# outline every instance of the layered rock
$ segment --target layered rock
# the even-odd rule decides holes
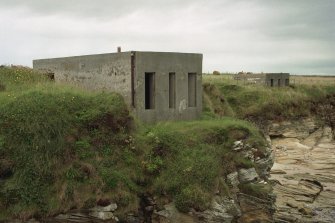
[[[317,125],[315,121],[311,119],[289,122],[272,124],[269,129],[269,133],[271,137],[275,154],[275,162],[271,172],[271,180],[278,182],[274,187],[274,192],[277,196],[276,203],[277,209],[274,217],[276,222],[334,222],[335,220],[335,155],[335,142],[332,138],[332,131],[330,127],[324,127]]]
[[[59,215],[54,218],[50,219],[45,220],[51,222],[79,222],[83,223],[90,222],[111,222],[109,223],[119,222],[119,220],[114,214],[117,208],[117,204],[113,203],[110,204],[106,206],[97,206],[89,209],[83,210],[73,210],[68,213]]]
[[[226,182],[228,187],[229,193],[222,193],[218,190],[212,200],[210,208],[204,211],[190,209],[188,213],[182,213],[177,210],[173,201],[166,202],[163,206],[158,207],[155,200],[155,196],[147,194],[139,197],[141,201],[138,206],[138,210],[134,210],[124,215],[120,221],[116,214],[117,204],[110,203],[83,210],[73,210],[67,213],[59,215],[49,221],[50,222],[116,222],[139,223],[143,222],[152,223],[198,223],[202,222],[207,223],[228,223],[233,222],[246,223],[258,221],[259,222],[272,222],[274,210],[274,199],[272,195],[261,197],[251,191],[243,190],[240,186],[253,186],[266,185],[268,181],[269,172],[273,164],[273,154],[270,147],[260,149],[252,147],[243,141],[236,141],[233,146],[232,150],[236,156],[240,156],[250,160],[254,167],[246,168],[240,167],[233,172],[226,175],[221,176],[222,180]]]
[[[271,193],[265,198],[260,198],[252,194],[247,194],[240,190],[238,186],[247,184],[262,185],[267,184],[267,178],[274,161],[273,160],[274,157],[271,148],[268,147],[262,152],[241,141],[234,142],[232,150],[254,163],[255,167],[249,168],[241,168],[227,175],[225,180],[230,190],[230,194],[228,196],[219,194],[213,198],[211,208],[203,212],[199,212],[192,210],[187,214],[183,214],[177,211],[173,203],[165,205],[163,210],[154,213],[154,223],[166,223],[164,222],[175,223],[183,222],[192,223],[198,223],[202,222],[207,223],[224,223],[237,222],[241,223],[256,222],[273,222],[274,204],[274,197]],[[261,154],[262,158],[259,157]]]

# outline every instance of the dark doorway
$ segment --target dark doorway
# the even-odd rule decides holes
[[[145,109],[154,109],[155,107],[155,73],[145,73]]]
[[[55,78],[54,73],[47,73],[48,78],[53,81],[55,80]]]
[[[134,86],[135,82],[134,84],[135,72],[135,62],[136,64],[135,52],[131,52],[131,101],[132,107],[136,108],[135,107],[135,93]]]
[[[191,107],[196,107],[196,73],[189,73],[188,76],[188,106]]]
[[[274,81],[272,78],[270,81],[270,86],[273,87]]]
[[[176,92],[175,73],[169,73],[169,108],[175,108],[176,100]]]

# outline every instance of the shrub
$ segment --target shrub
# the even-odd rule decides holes
[[[5,158],[9,163],[13,163],[13,173],[5,182],[0,185],[0,203],[13,213],[17,213],[15,207],[19,206],[24,209],[28,207],[35,207],[35,210],[31,210],[31,214],[38,213],[45,215],[52,206],[51,199],[58,199],[57,191],[64,190],[59,188],[62,184],[67,185],[64,196],[68,198],[69,207],[74,200],[74,196],[78,196],[74,192],[84,187],[88,190],[94,190],[95,185],[80,185],[91,177],[91,171],[95,168],[78,164],[73,164],[77,157],[84,160],[90,158],[94,164],[96,149],[114,143],[120,145],[116,140],[118,136],[129,133],[131,129],[131,119],[125,104],[120,96],[116,94],[86,94],[61,88],[56,90],[52,89],[39,89],[22,91],[14,100],[8,100],[0,105],[0,141],[1,158]],[[134,188],[132,180],[125,175],[113,171],[110,177],[104,175],[98,176],[105,179],[111,190],[119,181],[123,183],[129,188]]]
[[[223,114],[230,116],[236,115],[237,117],[252,120],[259,118],[265,120],[282,120],[286,118],[304,117],[310,115],[310,113],[313,108],[313,102],[318,101],[324,101],[327,96],[335,92],[334,86],[329,83],[325,85],[313,85],[309,84],[297,85],[293,87],[277,88],[270,88],[265,86],[255,85],[244,85],[233,80],[232,80],[231,76],[227,77],[223,75],[218,76],[208,75],[203,77],[204,99],[204,108],[220,117],[223,113],[222,104],[230,105],[226,107],[231,109],[231,112],[226,112]],[[224,103],[218,103],[216,99],[221,97],[225,99]],[[215,88],[219,91],[214,90]]]
[[[1,91],[1,85],[3,88],[3,90],[11,91],[12,90],[24,90],[28,88],[28,86],[32,86],[37,84],[38,83],[44,83],[49,82],[47,78],[44,74],[38,73],[32,69],[25,67],[8,67],[4,66],[6,67],[0,67],[0,93]]]
[[[210,199],[213,195],[213,191],[220,190],[224,194],[229,194],[229,188],[221,180],[222,176],[236,170],[237,166],[247,166],[251,163],[246,160],[241,161],[242,158],[238,158],[239,154],[235,152],[231,152],[232,145],[235,140],[243,137],[247,143],[250,138],[261,141],[264,140],[256,128],[245,122],[228,118],[226,119],[220,119],[201,121],[161,123],[155,126],[150,129],[148,139],[148,160],[145,165],[149,162],[153,165],[153,169],[158,170],[153,181],[154,190],[158,192],[164,192],[176,199],[176,204],[178,209],[185,212],[191,207],[198,209],[202,209],[206,208]],[[163,161],[157,163],[155,157]],[[194,195],[198,193],[199,197]]]
[[[181,190],[181,192],[176,196],[175,203],[177,209],[183,212],[187,212],[191,209],[189,208],[193,208],[197,211],[203,211],[209,208],[211,201],[211,195],[203,191],[200,187],[196,185],[192,185],[185,188]]]
[[[262,184],[250,183],[247,183],[243,184],[239,184],[239,188],[243,193],[247,194],[263,199],[267,199],[272,191],[272,189],[271,185],[267,184],[266,185]]]

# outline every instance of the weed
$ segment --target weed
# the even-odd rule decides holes
[[[96,191],[102,190],[103,184],[108,186],[107,192],[129,190],[135,191],[137,187],[133,181],[134,175],[139,173],[140,161],[133,161],[132,152],[125,152],[129,146],[118,141],[129,137],[132,119],[122,98],[118,94],[96,93],[87,93],[71,87],[57,85],[48,81],[42,74],[38,74],[29,69],[0,68],[0,82],[6,85],[6,90],[0,93],[0,147],[1,169],[9,173],[0,185],[0,207],[6,207],[8,215],[15,215],[22,212],[25,218],[34,215],[44,216],[73,207],[82,207],[85,201]],[[107,162],[110,167],[105,172],[96,170],[102,169]],[[116,188],[120,185],[125,189]],[[100,157],[104,157],[102,163]],[[116,170],[120,168],[122,172]],[[64,204],[62,208],[60,204]]]
[[[200,186],[195,185],[194,185],[183,188],[180,193],[178,193],[176,197],[175,204],[178,209],[179,210],[183,212],[187,212],[192,208],[193,208],[197,211],[203,211],[210,207],[211,198],[210,194],[207,193],[203,191]]]
[[[91,150],[91,146],[89,142],[87,140],[83,140],[81,141],[77,141],[75,144],[76,152],[79,156],[80,159],[84,159],[91,158],[94,156],[94,152]]]
[[[159,191],[174,199],[179,210],[186,211],[192,208],[203,210],[208,208],[214,191],[219,188],[222,194],[229,194],[229,189],[225,183],[221,181],[227,174],[239,167],[250,167],[251,163],[230,150],[234,141],[241,140],[260,149],[267,143],[256,127],[247,122],[222,116],[229,115],[242,115],[247,113],[238,108],[238,102],[245,101],[252,108],[251,100],[262,100],[263,93],[255,96],[231,95],[222,95],[229,87],[233,91],[246,91],[246,88],[212,84],[204,85],[207,116],[202,120],[183,122],[167,122],[149,126],[141,125],[134,131],[133,120],[121,96],[113,93],[86,92],[65,85],[61,85],[48,81],[47,77],[28,69],[5,68],[0,68],[0,82],[6,86],[5,90],[0,92],[0,147],[1,169],[8,169],[10,173],[0,185],[0,208],[5,207],[7,216],[17,216],[22,212],[22,219],[37,215],[42,217],[66,211],[72,208],[91,207],[94,203],[93,197],[100,193],[124,207],[133,207],[139,193],[146,192],[143,190]]]
[[[247,194],[263,199],[267,199],[272,191],[272,189],[271,185],[267,184],[266,185],[262,184],[250,183],[247,183],[243,184],[239,184],[239,188],[243,193]]]
[[[210,112],[219,116],[223,115],[233,116],[245,119],[254,119],[261,118],[265,120],[282,120],[286,118],[306,117],[311,114],[310,112],[313,107],[313,102],[317,101],[321,101],[325,99],[327,95],[335,93],[335,85],[328,84],[318,85],[312,85],[306,81],[304,84],[294,85],[294,87],[278,88],[272,88],[264,86],[254,85],[242,85],[235,81],[228,75],[222,75],[218,76],[210,75],[205,75],[203,79],[204,97],[204,107],[206,112]],[[323,79],[327,81],[327,77]],[[224,113],[223,111],[230,111]]]

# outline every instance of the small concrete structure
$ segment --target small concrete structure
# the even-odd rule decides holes
[[[47,59],[33,60],[33,68],[45,73],[57,82],[70,83],[91,90],[102,90],[110,92],[116,92],[122,95],[132,111],[139,119],[145,122],[151,123],[164,120],[189,120],[198,118],[202,110],[202,54],[184,53],[156,52],[130,51],[132,52],[123,52],[81,56]]]
[[[266,73],[265,78],[265,83],[267,86],[274,87],[280,87],[289,86],[290,83],[289,78],[290,74],[288,73]]]
[[[249,84],[260,84],[265,85],[271,87],[280,87],[289,86],[290,83],[289,78],[290,74],[288,73],[243,73],[239,73],[234,76],[235,81],[236,80],[240,80],[244,82],[242,83]]]

